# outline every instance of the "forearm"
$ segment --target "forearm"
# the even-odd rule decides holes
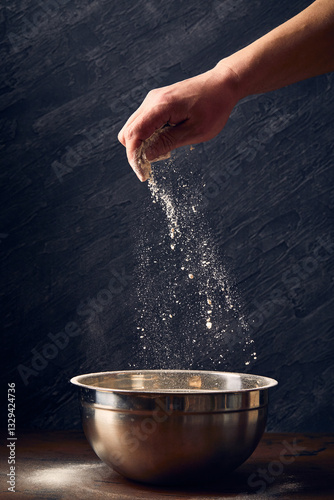
[[[296,16],[248,46],[221,61],[216,67],[218,71],[223,66],[228,66],[237,76],[239,84],[239,99],[248,95],[257,94],[277,89],[307,78],[326,73],[334,70],[334,0],[316,0],[313,4]]]

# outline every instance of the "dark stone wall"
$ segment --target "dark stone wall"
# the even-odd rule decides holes
[[[165,1],[49,0],[45,2],[4,1],[0,9],[0,54],[2,63],[0,95],[1,163],[2,194],[1,199],[0,249],[2,266],[2,382],[16,382],[18,428],[71,428],[80,426],[76,393],[67,380],[76,374],[94,371],[126,369],[139,363],[135,322],[138,230],[159,222],[159,215],[150,212],[152,203],[147,184],[141,184],[127,165],[124,149],[117,141],[117,133],[150,89],[199,74],[213,66],[218,60],[244,46],[306,7],[311,1],[219,0]],[[275,377],[280,385],[272,392],[269,429],[280,431],[333,431],[334,346],[333,341],[334,310],[333,289],[334,253],[333,206],[333,133],[334,75],[321,76],[265,95],[253,96],[238,104],[223,132],[214,140],[194,148],[189,161],[189,148],[175,153],[174,167],[186,172],[191,162],[203,175],[202,193],[207,217],[217,250],[235,278],[246,311],[258,357],[246,368],[240,356],[232,355],[220,369],[249,372]],[[179,367],[217,369],[214,358],[199,353],[192,366],[179,362]],[[145,367],[157,367],[160,362],[146,358]],[[157,359],[164,356],[163,341]]]

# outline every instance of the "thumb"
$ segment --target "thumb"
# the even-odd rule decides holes
[[[162,128],[157,131],[148,139],[147,144],[145,148],[145,154],[148,160],[152,162],[169,157],[171,151],[183,145],[184,145],[185,133],[186,131],[185,122],[175,125],[170,124]]]

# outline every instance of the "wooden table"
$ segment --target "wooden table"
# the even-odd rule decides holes
[[[227,499],[248,499],[252,497],[256,499],[334,499],[334,434],[299,434],[267,433],[250,459],[236,471],[218,484],[208,484],[202,487],[191,487],[173,488],[149,486],[128,481],[104,465],[95,455],[82,433],[77,431],[63,431],[61,432],[30,432],[18,434],[16,444],[16,488],[15,499],[52,500],[60,499],[71,500],[115,499],[120,500],[150,499],[159,500],[176,498],[184,500]],[[8,451],[2,439],[1,454],[1,498],[10,498],[11,493],[7,492],[6,475],[9,471],[8,458]]]

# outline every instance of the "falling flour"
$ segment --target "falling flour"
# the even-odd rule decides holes
[[[141,226],[138,244],[137,294],[139,305],[137,312],[137,327],[139,342],[138,353],[142,364],[145,359],[148,367],[167,368],[194,368],[207,367],[209,362],[214,367],[224,365],[224,368],[234,368],[233,360],[237,355],[247,366],[251,359],[256,357],[248,331],[247,324],[241,311],[240,300],[214,245],[214,240],[206,222],[202,208],[203,200],[200,189],[194,188],[194,176],[190,170],[187,174],[178,172],[170,159],[164,170],[160,164],[153,172],[148,181],[152,205],[149,209],[149,219]]]

